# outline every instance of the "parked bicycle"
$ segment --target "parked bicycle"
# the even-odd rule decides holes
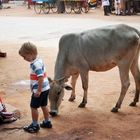
[[[77,1],[71,0],[73,1],[69,0],[66,0],[65,3],[65,11],[68,15],[69,14],[73,11],[77,14],[81,13],[80,12],[80,7],[78,5]]]
[[[44,14],[48,14],[50,11],[50,10],[54,13],[58,12],[57,11],[57,7],[56,0],[33,0],[34,4],[34,9],[37,14],[39,14],[43,11]]]
[[[89,7],[88,2],[87,0],[66,0],[65,3],[65,9],[66,13],[70,14],[73,10],[76,14],[80,14],[82,12],[87,13],[89,11]]]
[[[89,7],[88,0],[84,0],[80,1],[80,3],[81,11],[85,13],[88,13],[89,9]]]

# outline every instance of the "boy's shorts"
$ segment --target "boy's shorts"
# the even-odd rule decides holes
[[[47,106],[48,102],[48,98],[49,90],[42,92],[39,97],[35,97],[33,93],[32,95],[30,105],[30,107],[34,108],[38,108],[43,106]]]

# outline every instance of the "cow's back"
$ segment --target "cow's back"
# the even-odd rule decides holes
[[[138,45],[138,40],[140,40],[138,33],[136,33],[136,29],[133,28],[129,26],[120,24],[122,25],[117,25],[107,26],[105,27],[87,31],[80,34],[81,42],[80,40],[80,45],[82,53],[86,59],[90,67],[90,69],[98,71],[99,70],[104,71],[110,69],[115,66],[117,65],[118,61],[119,61],[128,53],[132,50],[137,49]]]
[[[56,62],[57,64],[56,68],[57,70],[59,66],[60,67],[65,70],[66,69],[74,68],[81,69],[85,68],[86,69],[97,71],[105,71],[110,69],[117,65],[118,61],[120,61],[126,54],[127,53],[132,50],[137,49],[137,45],[136,44],[138,43],[139,37],[138,33],[136,33],[136,29],[126,25],[121,24],[119,25],[113,25],[95,29],[86,31],[81,33],[71,34],[64,35],[60,40],[59,45],[59,50],[57,60],[61,60],[63,67],[60,66],[60,62]]]

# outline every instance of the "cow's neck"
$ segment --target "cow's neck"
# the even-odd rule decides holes
[[[65,66],[64,61],[60,60],[60,62],[58,58],[55,65],[55,70],[54,79],[57,80],[63,78],[61,77],[65,77],[65,70],[66,64]]]

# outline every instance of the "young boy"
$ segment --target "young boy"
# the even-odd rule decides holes
[[[24,129],[26,131],[30,133],[35,133],[39,131],[40,127],[45,128],[52,128],[52,125],[50,120],[49,119],[49,112],[47,106],[48,99],[48,95],[50,87],[48,79],[46,75],[46,72],[45,67],[41,59],[37,57],[37,47],[33,44],[29,42],[25,42],[21,47],[19,51],[19,53],[26,61],[30,62],[31,73],[30,76],[30,85],[32,94],[31,99],[30,106],[31,108],[32,122],[29,126],[25,126]],[[39,126],[38,121],[38,115],[39,117],[38,109],[40,106],[43,112],[44,117],[44,121]]]

